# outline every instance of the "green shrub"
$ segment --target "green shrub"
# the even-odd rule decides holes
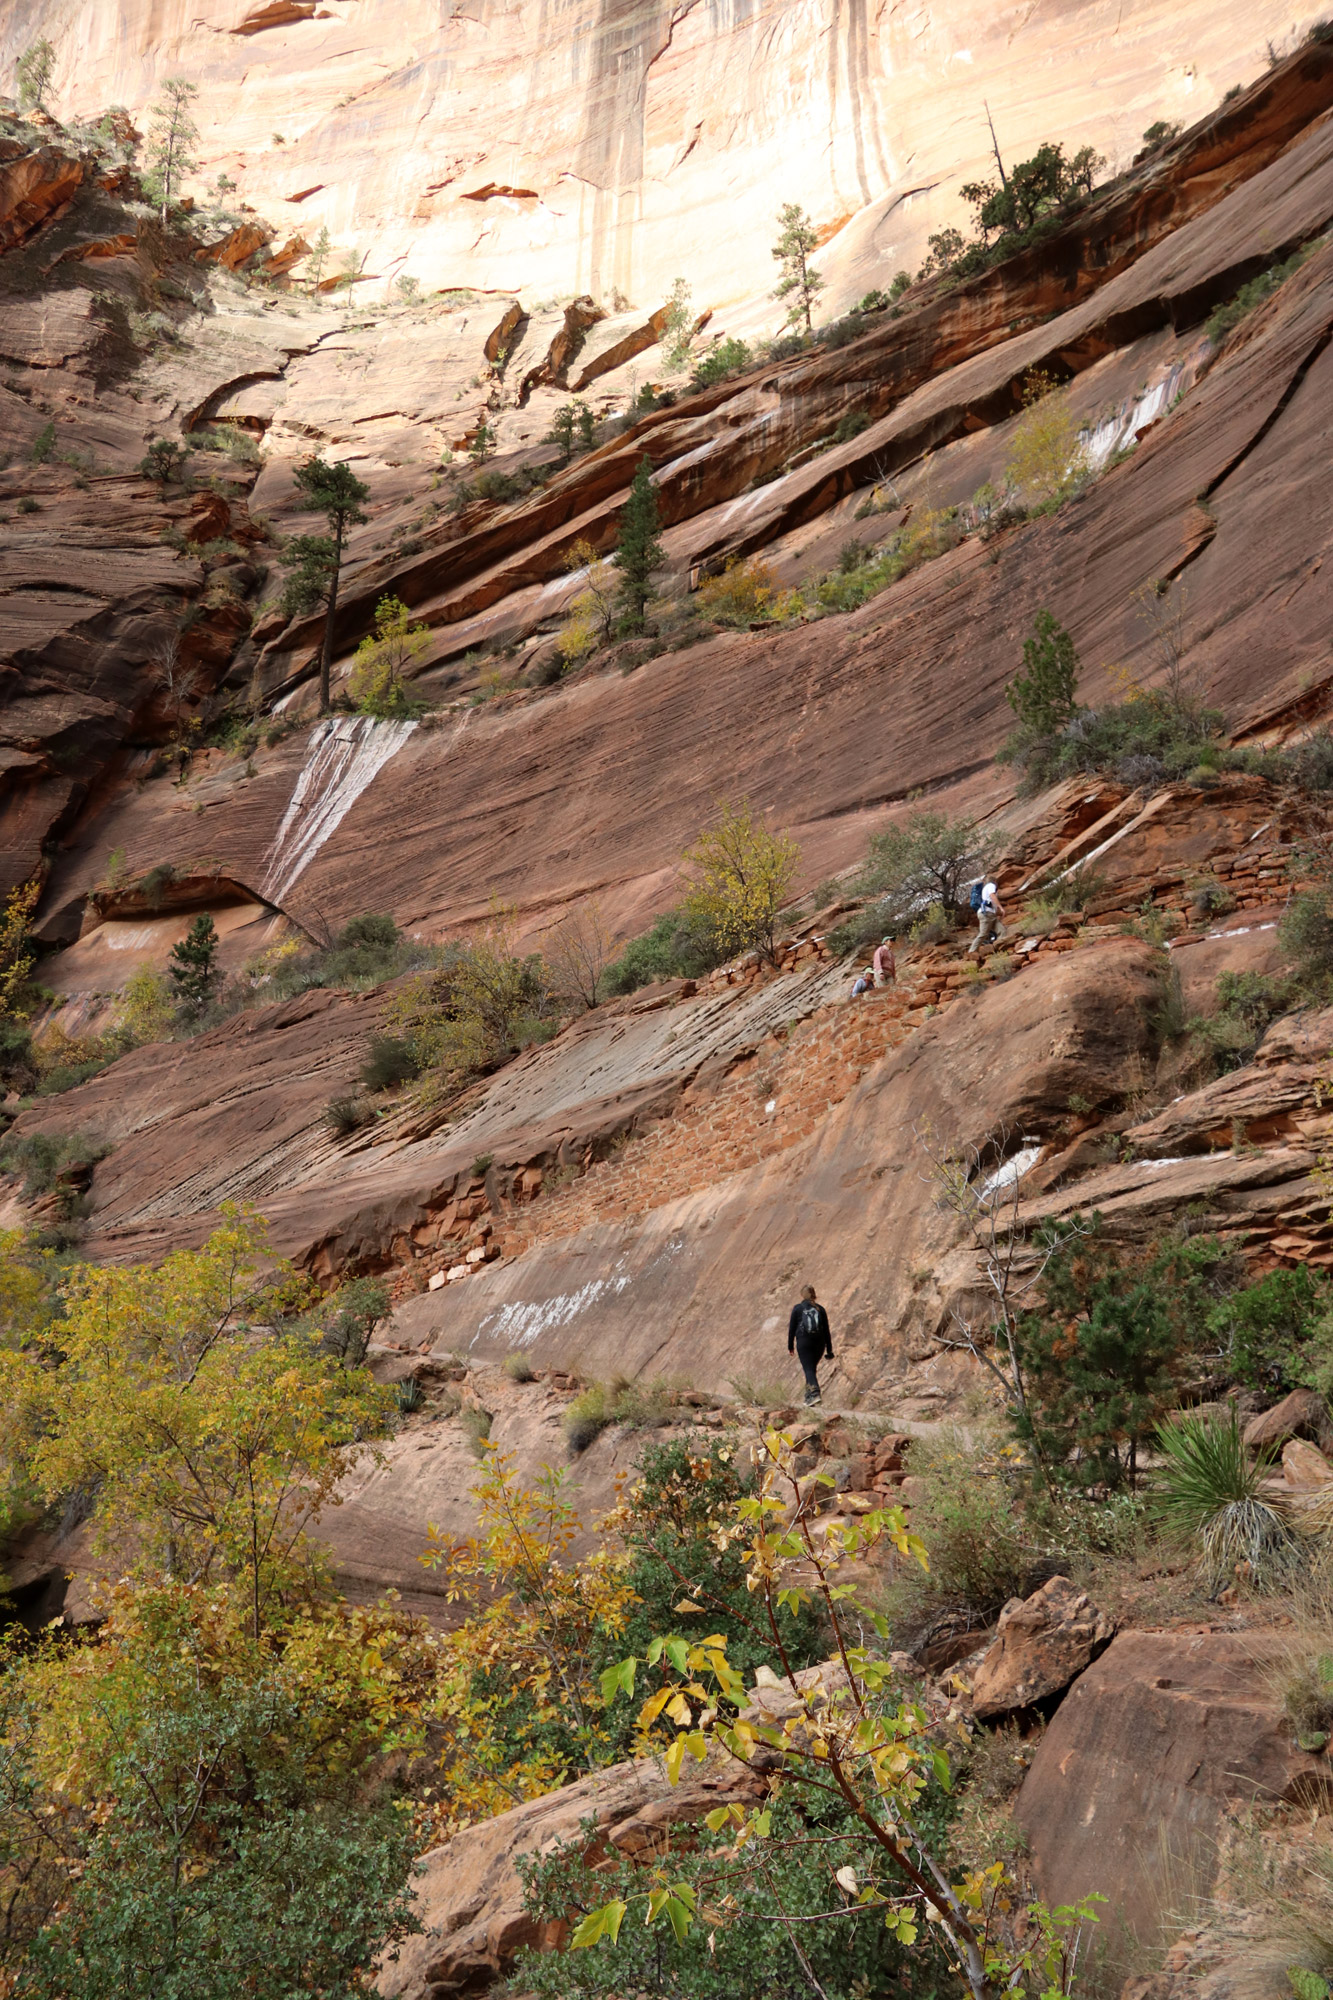
[[[1218,1005],[1213,1014],[1191,1018],[1186,1026],[1212,1052],[1220,1074],[1248,1063],[1271,1022],[1289,1008],[1293,998],[1290,983],[1253,972],[1225,972],[1219,975],[1216,989]]]
[[[55,442],[55,423],[52,419],[42,429],[35,440],[30,455],[30,462],[34,465],[47,463],[52,458]]]
[[[373,1121],[375,1115],[374,1110],[367,1100],[354,1094],[341,1094],[328,1101],[324,1115],[326,1122],[337,1137],[346,1137]]]
[[[1215,1588],[1231,1581],[1239,1569],[1259,1586],[1272,1586],[1288,1580],[1299,1559],[1299,1543],[1286,1506],[1265,1492],[1265,1463],[1252,1463],[1242,1438],[1235,1407],[1221,1421],[1185,1413],[1158,1424],[1154,1439],[1165,1462],[1154,1507],[1163,1523],[1195,1544],[1205,1574]]]
[[[891,1584],[886,1602],[896,1640],[917,1644],[943,1623],[960,1632],[985,1629],[1008,1599],[1025,1596],[1058,1567],[1049,1539],[1030,1525],[1021,1500],[1019,1469],[1003,1455],[996,1439],[972,1438],[947,1428],[933,1438],[914,1441],[910,1459],[912,1476],[922,1480],[924,1490],[913,1510],[913,1531],[923,1536],[929,1559],[929,1571],[904,1565]]]
[[[696,1922],[679,1939],[631,1920],[623,1925],[615,1948],[553,1952],[524,1948],[515,1967],[515,1986],[544,2000],[610,2000],[623,1995],[688,1996],[688,2000],[795,2000],[815,1992],[836,2000],[891,1993],[898,2000],[929,2000],[949,1987],[945,1958],[932,1936],[908,1948],[889,1933],[881,1911],[820,1921],[830,1907],[831,1884],[838,1869],[866,1872],[865,1837],[840,1801],[831,1798],[814,1806],[792,1788],[775,1796],[768,1839],[734,1847],[734,1829],[712,1832],[701,1826],[667,1839],[653,1864],[707,1910],[722,1888],[726,1921]],[[536,1931],[555,1922],[574,1923],[612,1898],[641,1898],[647,1884],[643,1863],[611,1853],[603,1860],[596,1822],[589,1819],[575,1841],[518,1858],[526,1912]],[[933,1785],[912,1814],[937,1851],[955,1806]]]
[[[440,950],[403,937],[390,916],[367,915],[354,918],[325,946],[311,946],[294,951],[288,945],[260,955],[247,966],[248,983],[240,989],[240,999],[249,1005],[287,999],[311,988],[333,988],[367,992],[410,971],[437,964],[442,956]]]
[[[344,1367],[355,1368],[363,1365],[369,1345],[377,1329],[390,1315],[391,1303],[388,1287],[379,1279],[363,1275],[348,1281],[326,1297],[311,1311],[294,1322],[296,1328],[317,1341],[322,1352],[336,1358]]]
[[[419,1076],[421,1066],[412,1042],[400,1036],[378,1035],[371,1039],[368,1056],[359,1076],[365,1088],[372,1091],[384,1091]]]
[[[1313,995],[1323,996],[1333,978],[1333,900],[1328,889],[1321,886],[1304,891],[1291,899],[1279,923],[1278,938],[1284,951],[1294,963],[1295,975],[1302,986]]]
[[[1096,1213],[1053,1230],[1035,1305],[1019,1317],[1015,1339],[1028,1385],[1027,1406],[1014,1415],[1015,1432],[1039,1457],[1049,1477],[1070,1477],[1079,1484],[1135,1482],[1139,1447],[1177,1398],[1190,1356],[1197,1347],[1211,1303],[1235,1267],[1216,1238],[1168,1236],[1137,1249],[1109,1239]]]
[[[423,1407],[426,1399],[420,1383],[415,1377],[409,1376],[395,1384],[395,1397],[400,1414],[411,1414]]]
[[[39,511],[39,504],[36,499],[31,496],[24,496],[17,502],[17,512],[21,515],[30,515]]]
[[[571,1453],[577,1456],[585,1450],[603,1430],[614,1425],[630,1428],[645,1428],[669,1422],[670,1386],[661,1380],[641,1382],[618,1376],[608,1381],[591,1381],[570,1404],[564,1413],[564,1428]]]
[[[518,1350],[507,1355],[502,1365],[504,1374],[515,1383],[531,1383],[535,1378],[535,1371],[527,1355]]]
[[[751,366],[750,350],[744,341],[729,337],[720,342],[712,351],[695,365],[692,377],[692,387],[704,388],[721,382]]]
[[[1219,346],[1236,325],[1270,298],[1308,259],[1319,246],[1317,241],[1302,246],[1283,262],[1275,265],[1246,283],[1229,301],[1216,307],[1206,321],[1205,332],[1213,346]]]
[[[485,1456],[485,1447],[490,1435],[493,1419],[492,1413],[476,1406],[467,1406],[459,1412],[459,1423],[473,1456],[479,1459]]]
[[[0,1142],[0,1172],[21,1177],[23,1195],[29,1199],[52,1192],[63,1183],[79,1178],[112,1151],[111,1144],[84,1135],[39,1132],[29,1135],[8,1137]],[[68,1187],[65,1206],[73,1207],[73,1188]]]
[[[690,922],[679,907],[660,916],[648,932],[631,941],[618,958],[608,965],[604,978],[606,991],[613,996],[628,994],[645,985],[672,978],[700,979],[729,956],[729,951],[701,926]]]

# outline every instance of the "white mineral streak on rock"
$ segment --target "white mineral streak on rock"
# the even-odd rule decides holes
[[[288,806],[267,855],[260,894],[270,903],[280,903],[357,800],[416,727],[415,721],[387,721],[364,717],[332,717],[318,724],[311,735],[306,758]]]
[[[507,1340],[512,1347],[528,1347],[544,1332],[569,1323],[605,1295],[617,1296],[629,1286],[630,1277],[623,1275],[591,1280],[573,1293],[560,1295],[540,1303],[512,1302],[487,1315],[479,1324],[473,1343],[484,1337]]]
[[[1035,1165],[1043,1150],[1041,1144],[1024,1147],[987,1178],[978,1192],[978,1200],[985,1203],[995,1194],[1008,1187],[1012,1186]]]

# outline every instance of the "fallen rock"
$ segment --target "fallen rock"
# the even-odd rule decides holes
[[[1217,1841],[1227,1810],[1242,1802],[1326,1805],[1333,1796],[1333,1772],[1325,1759],[1299,1751],[1266,1683],[1266,1666],[1281,1654],[1281,1635],[1257,1631],[1233,1632],[1124,1632],[1076,1682],[1049,1723],[1015,1804],[1015,1816],[1029,1836],[1037,1892],[1050,1906],[1076,1901],[1092,1891],[1108,1896],[1112,1916],[1147,1936],[1161,1916],[1161,1856],[1168,1853],[1205,1897],[1216,1868]]]
[[[657,1758],[622,1763],[466,1830],[424,1856],[415,1894],[424,1933],[408,1939],[378,1972],[375,1990],[386,2000],[451,2000],[480,1992],[509,1970],[519,1949],[539,1941],[539,1926],[524,1913],[516,1857],[577,1839],[582,1819],[596,1821],[598,1842],[630,1855],[653,1849],[672,1825],[697,1822],[720,1804],[759,1798],[765,1789],[764,1779],[719,1752],[672,1788]]]
[[[985,1656],[973,1682],[973,1710],[978,1719],[987,1720],[1014,1712],[1065,1689],[1106,1647],[1114,1635],[1115,1624],[1064,1576],[1055,1576],[1025,1600],[1011,1600],[1000,1613],[995,1641]]]
[[[1245,1427],[1243,1435],[1244,1443],[1252,1449],[1283,1446],[1291,1438],[1306,1438],[1325,1447],[1333,1445],[1333,1422],[1324,1399],[1311,1389],[1298,1389],[1292,1391],[1272,1408],[1253,1417]]]
[[[1302,1439],[1290,1439],[1284,1447],[1282,1455],[1283,1478],[1287,1486],[1298,1492],[1311,1492],[1319,1490],[1333,1482],[1333,1465],[1316,1446]]]

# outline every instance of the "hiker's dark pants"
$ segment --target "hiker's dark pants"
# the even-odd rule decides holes
[[[817,1374],[817,1367],[824,1353],[823,1343],[805,1343],[798,1338],[796,1345],[796,1354],[804,1373],[806,1386],[805,1399],[807,1403],[817,1400],[821,1394]]]

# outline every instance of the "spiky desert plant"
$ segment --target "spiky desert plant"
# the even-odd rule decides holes
[[[1249,1459],[1235,1410],[1223,1421],[1180,1412],[1156,1426],[1156,1443],[1166,1462],[1155,1506],[1163,1522],[1198,1543],[1203,1569],[1215,1587],[1230,1579],[1242,1564],[1256,1583],[1270,1582],[1294,1566],[1300,1546],[1289,1511],[1280,1498],[1263,1493],[1266,1458]]]

